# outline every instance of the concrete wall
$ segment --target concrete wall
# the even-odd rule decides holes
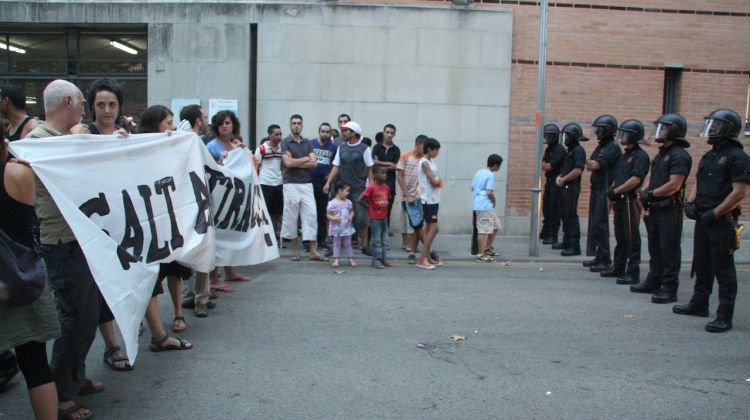
[[[443,4],[413,6],[372,4],[205,2],[201,1],[163,2],[60,2],[29,1],[23,2],[3,2],[3,22],[99,24],[149,23],[148,103],[170,105],[171,98],[200,97],[205,108],[209,98],[238,98],[244,137],[248,135],[250,63],[250,23],[258,23],[258,84],[257,137],[262,137],[268,124],[278,123],[287,134],[289,116],[297,112],[305,117],[304,136],[315,137],[320,121],[335,123],[338,113],[348,113],[363,126],[366,136],[373,137],[388,122],[398,127],[396,142],[404,151],[412,149],[416,134],[427,134],[442,141],[438,167],[447,184],[441,207],[441,229],[445,232],[466,232],[470,227],[471,196],[469,189],[474,172],[485,165],[487,155],[495,152],[507,158],[508,144],[513,13],[508,9],[459,8]],[[505,216],[507,164],[498,175],[498,214]]]

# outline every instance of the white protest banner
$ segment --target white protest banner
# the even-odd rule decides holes
[[[137,353],[137,332],[159,271],[159,264],[173,261],[206,273],[214,267],[217,254],[224,265],[254,265],[278,257],[273,231],[251,162],[246,154],[232,152],[227,158],[227,166],[218,166],[194,133],[175,132],[170,135],[162,134],[131,135],[126,141],[116,136],[82,135],[17,141],[10,146],[14,155],[30,162],[35,173],[47,188],[82,248],[90,269],[120,328],[130,362],[134,363]],[[223,227],[214,229],[216,220]],[[243,166],[242,155],[247,159]]]

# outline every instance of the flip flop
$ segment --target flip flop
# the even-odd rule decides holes
[[[324,256],[319,255],[317,256],[312,256],[309,258],[309,262],[310,261],[326,262],[330,261],[329,258]]]
[[[118,346],[113,346],[105,351],[103,361],[106,364],[112,369],[116,371],[129,371],[134,369],[130,364],[128,358],[121,355],[117,356],[114,354],[120,352],[121,348]],[[127,365],[124,367],[118,367],[116,363],[123,361],[127,362]]]
[[[99,382],[98,387],[91,379],[85,379],[83,385],[79,388],[78,395],[89,395],[98,393],[103,391],[105,388],[105,386]]]
[[[298,256],[293,256],[289,259],[291,259],[291,261],[296,262],[300,261],[302,259]]]
[[[213,285],[212,286],[211,284],[210,289],[221,292],[230,293],[235,292],[234,288],[224,283],[218,283]]]
[[[178,341],[179,345],[170,344],[164,347],[164,343],[171,337],[168,335],[165,335],[164,337],[158,340],[151,339],[151,344],[150,342],[149,348],[151,352],[159,352],[173,350],[189,350],[193,348],[192,344],[180,338],[172,337],[173,338]]]
[[[174,319],[173,323],[172,328],[171,328],[173,332],[178,333],[184,332],[187,328],[186,319],[182,316],[175,316]],[[178,321],[181,321],[184,326],[184,327],[180,328],[176,327]]]
[[[240,282],[244,282],[252,280],[249,277],[240,275],[235,276],[237,277],[226,278],[226,281]]]
[[[93,418],[93,412],[89,409],[78,403],[74,403],[72,406],[66,409],[58,408],[58,419],[65,420],[75,419],[80,420],[85,420]],[[80,411],[85,409],[90,414],[86,415],[73,416],[73,414]]]

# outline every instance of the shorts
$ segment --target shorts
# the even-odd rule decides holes
[[[489,211],[475,211],[476,217],[476,226],[478,234],[483,234],[488,235],[500,230],[502,227],[501,223],[497,215],[494,210]]]
[[[283,207],[284,203],[283,198],[283,184],[275,186],[261,184],[261,188],[264,200],[268,209],[269,215],[274,215],[278,216],[283,214]]]
[[[407,204],[404,200],[401,203],[401,234],[412,234],[414,231],[409,219],[406,206]],[[420,208],[421,210],[421,205]]]
[[[423,204],[422,207],[424,222],[430,224],[438,223],[438,216],[439,204]]]
[[[412,231],[421,229],[423,226],[423,206],[420,201],[416,200],[410,203],[406,202],[402,202],[402,208],[405,214],[404,217],[408,222],[408,224],[412,229]]]

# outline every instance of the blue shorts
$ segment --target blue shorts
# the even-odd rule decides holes
[[[410,203],[406,202],[401,202],[406,212],[410,226],[415,230],[421,229],[423,225],[422,203],[416,200]]]
[[[438,223],[438,216],[439,204],[423,204],[423,215],[425,223],[431,224],[434,223]]]

